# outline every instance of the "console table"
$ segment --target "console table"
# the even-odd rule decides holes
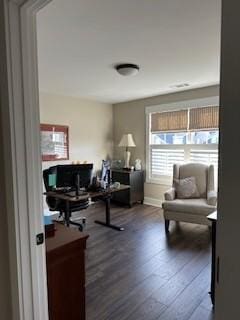
[[[69,228],[59,223],[55,223],[55,231],[53,236],[46,238],[46,251],[47,273],[48,295],[49,316],[49,320],[85,320],[85,254],[86,242],[88,235],[80,232],[73,228]]]
[[[118,203],[119,203],[130,206],[130,208],[133,204],[138,202],[143,203],[144,199],[144,171],[122,170],[113,169],[112,172],[112,178],[113,182],[119,182],[123,184],[131,186],[129,190],[124,190],[115,194],[112,196],[112,200]]]

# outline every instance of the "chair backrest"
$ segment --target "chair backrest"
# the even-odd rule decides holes
[[[51,186],[49,186],[49,175],[55,173],[55,171],[50,169],[47,169],[43,170],[43,179],[45,188],[47,192],[52,191],[53,191],[54,188]]]
[[[51,212],[52,211],[65,211],[66,208],[65,201],[61,200],[51,196],[47,196],[46,198],[46,202]],[[70,202],[70,208],[69,208],[71,212],[79,211],[85,209],[89,206],[89,201],[88,199],[84,199],[84,200],[76,202]],[[53,191],[55,189],[51,186],[49,186],[48,180],[49,174],[55,173],[55,171],[54,170],[46,169],[43,172],[43,179],[46,191],[49,192],[49,191]]]
[[[196,182],[198,189],[201,198],[206,198],[207,196],[207,192],[209,188],[214,189],[214,180],[213,165],[209,166],[201,163],[190,163],[186,164],[180,165],[175,164],[173,167],[173,179],[183,179],[188,177],[192,177],[192,176],[196,178]]]

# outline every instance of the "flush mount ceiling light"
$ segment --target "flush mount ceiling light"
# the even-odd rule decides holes
[[[127,64],[119,64],[115,66],[116,71],[121,75],[126,76],[131,76],[136,75],[139,71],[139,66],[135,64],[125,63]]]

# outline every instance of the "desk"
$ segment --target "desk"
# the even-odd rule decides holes
[[[47,273],[48,295],[49,320],[85,320],[85,255],[86,241],[89,235],[82,233],[80,233],[76,230],[65,226],[59,223],[55,223],[55,231],[54,236],[46,238],[46,253]]]
[[[108,188],[104,190],[96,191],[90,191],[87,193],[89,194],[72,197],[68,196],[63,193],[53,192],[54,191],[43,193],[47,196],[55,197],[56,199],[60,199],[64,201],[65,201],[66,208],[65,213],[65,221],[67,226],[69,226],[70,216],[69,203],[72,202],[79,202],[89,198],[93,200],[97,200],[99,199],[104,201],[105,203],[105,221],[102,221],[96,220],[95,223],[120,231],[122,231],[125,229],[122,227],[111,224],[111,223],[110,200],[113,193],[119,192],[130,188],[130,186],[126,185],[120,185],[120,188]]]
[[[217,216],[217,211],[216,211],[206,217],[212,222],[212,257],[211,276],[211,289],[210,293],[213,306],[214,306],[215,302],[215,286],[216,268],[216,234]]]

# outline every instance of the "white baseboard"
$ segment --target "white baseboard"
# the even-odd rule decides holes
[[[162,205],[163,201],[158,199],[147,197],[145,197],[144,200],[144,204],[153,206],[158,207],[162,207]]]

